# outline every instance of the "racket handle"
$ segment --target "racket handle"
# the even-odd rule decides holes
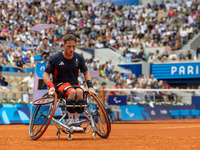
[[[53,92],[50,92],[49,95],[53,95]]]

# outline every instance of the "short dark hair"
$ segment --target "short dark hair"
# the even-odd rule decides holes
[[[64,44],[68,41],[73,41],[77,42],[76,37],[72,34],[67,34],[64,38],[63,40]]]
[[[103,81],[101,85],[103,86],[104,85],[108,85],[104,82]]]

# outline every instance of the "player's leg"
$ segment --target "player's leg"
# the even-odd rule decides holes
[[[79,88],[77,88],[76,91],[76,104],[79,105],[85,105],[86,103],[84,99],[83,98],[83,90]],[[77,107],[76,110],[75,117],[74,121],[77,123],[79,122],[80,112],[81,114],[84,110],[84,107],[80,108],[81,107]]]
[[[78,131],[83,131],[83,127],[82,129],[81,124],[79,121],[80,114],[78,113],[77,114],[77,109],[78,111],[78,112],[80,111],[80,107],[78,108],[69,108],[68,106],[68,111],[69,111],[68,114],[69,120],[68,124],[69,126],[73,126],[73,130]],[[76,105],[80,105],[79,104],[83,98],[83,92],[80,88],[81,91],[80,91],[76,89],[70,88],[72,89],[68,89],[70,90],[66,92],[66,95],[68,95],[67,103],[72,104],[70,103],[75,103]],[[71,113],[69,110],[72,109]],[[79,95],[82,94],[82,96]]]
[[[76,91],[76,100],[83,99],[83,90],[79,88],[77,88]]]
[[[74,89],[68,89],[70,90],[65,93],[65,97],[68,97],[66,101],[67,104],[70,105],[74,105],[72,104],[76,103],[75,96],[76,98],[76,90]],[[74,115],[76,111],[75,112],[75,108],[71,107],[69,107],[67,108],[68,112],[68,116],[69,120],[68,118],[68,124],[70,124],[74,123]]]

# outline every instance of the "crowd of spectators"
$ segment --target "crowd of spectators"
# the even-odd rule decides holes
[[[129,49],[125,49],[123,56],[121,58],[121,62],[131,62],[146,61],[150,62],[151,61],[161,62],[174,61],[178,61],[193,60],[193,57],[190,50],[188,50],[184,53],[186,53],[185,55],[182,50],[179,50],[179,54],[177,55],[174,50],[166,50],[162,53],[160,54],[159,50],[156,50],[154,55],[154,52],[150,52],[146,53],[144,48],[141,48],[140,52],[138,53],[137,54],[137,50],[133,49],[127,50]]]
[[[135,74],[131,74],[133,75],[129,75],[127,79],[122,78],[118,81],[116,83],[115,87],[112,88],[115,89],[169,89],[171,88],[167,81],[160,80],[158,83],[158,81],[154,76],[152,73],[149,79],[146,75],[140,75],[137,79]],[[146,102],[150,102],[154,99],[152,98],[156,99],[157,102],[173,102],[176,95],[173,93],[168,92],[164,91],[136,91],[119,91],[115,90],[117,91],[111,91],[108,93],[106,93],[106,95],[110,94],[117,95],[126,95],[128,96],[128,100],[130,100],[133,102],[140,102],[145,100]],[[101,85],[100,89],[106,89],[106,83],[102,83],[102,87]]]
[[[94,0],[90,3],[85,3],[80,0],[69,1],[61,0],[49,0],[45,1],[33,0],[19,0],[9,1],[5,0],[0,2],[0,39],[8,42],[4,47],[0,44],[0,62],[4,65],[10,64],[17,66],[21,72],[24,65],[33,68],[34,66],[33,52],[32,47],[40,45],[42,42],[44,37],[48,37],[48,45],[60,47],[63,45],[63,36],[72,32],[77,38],[77,45],[81,47],[100,48],[109,47],[114,50],[121,49],[124,53],[122,58],[126,58],[125,62],[136,62],[140,60],[148,61],[154,58],[158,53],[149,52],[147,55],[145,52],[145,47],[151,47],[166,46],[166,53],[157,59],[160,61],[166,61],[168,53],[174,53],[170,51],[179,49],[183,43],[185,43],[192,38],[194,34],[198,32],[200,21],[200,5],[198,1],[192,2],[191,0],[183,1],[179,4],[175,0],[173,3],[161,1],[159,5],[155,2],[151,5],[144,6],[141,1],[139,5],[135,3],[132,5],[127,2],[123,6],[120,2],[116,7],[111,0],[107,3],[102,0],[101,2],[97,2]],[[31,31],[30,28],[41,23],[54,24],[56,25],[52,28],[47,29],[40,32]],[[142,50],[139,53],[133,48],[139,48]],[[101,67],[96,59],[97,68]],[[185,59],[185,56],[179,59]]]
[[[198,33],[200,21],[200,3],[196,0],[193,3],[191,0],[183,1],[179,4],[175,0],[173,3],[161,1],[160,5],[155,2],[151,5],[144,6],[141,1],[139,5],[126,3],[125,5],[120,4],[116,7],[111,0],[107,3],[102,2],[97,2],[94,0],[89,4],[83,3],[82,0],[67,1],[63,0],[12,0],[4,0],[0,2],[0,40],[7,42],[0,44],[0,61],[2,66],[12,65],[18,68],[20,72],[24,72],[24,66],[34,68],[34,53],[32,47],[37,46],[43,43],[44,37],[48,38],[48,45],[62,47],[63,43],[63,36],[72,33],[77,37],[77,46],[83,47],[98,48],[110,47],[114,50],[120,49],[124,51],[123,57],[127,58],[128,53],[131,56],[128,62],[134,62],[140,60],[151,60],[160,53],[157,50],[155,54],[151,52],[145,53],[145,47],[153,47],[166,46],[165,53],[156,60],[164,62],[168,59],[175,61],[189,59],[193,58],[189,50],[185,56],[181,51],[179,55],[174,54],[173,50],[180,49],[182,44],[186,43],[192,38],[194,34]],[[125,79],[121,77],[121,72],[115,71],[111,59],[104,64],[100,64],[98,59],[92,58],[86,60],[86,65],[91,69],[99,71],[101,77],[107,80],[113,81],[120,84],[121,88],[135,88],[161,87],[162,83],[154,82],[149,82],[146,76],[140,76],[136,79],[135,74]],[[39,32],[31,31],[30,28],[40,23],[55,24],[53,28],[46,29]],[[134,48],[139,48],[142,50],[137,54]],[[94,85],[98,85],[97,81],[93,81]],[[84,82],[81,83],[84,87]],[[100,88],[97,86],[97,90]]]
[[[3,66],[7,66],[14,67],[18,68],[18,71],[21,72],[25,72],[24,69],[27,68],[33,68],[35,67],[34,60],[34,55],[33,50],[23,50],[23,47],[18,46],[16,45],[12,45],[13,43],[11,39],[10,42],[6,45],[2,43],[0,43],[0,65]],[[26,44],[25,42],[24,46]]]
[[[156,78],[155,79],[153,74],[151,74],[150,79],[148,76],[144,75],[139,75],[137,78],[135,74],[130,75],[127,77],[123,75],[120,71],[116,71],[113,64],[111,59],[107,62],[104,64],[100,64],[98,59],[96,59],[93,57],[89,59],[86,59],[86,66],[90,69],[92,69],[98,71],[100,76],[101,77],[108,81],[116,82],[116,86],[113,88],[120,89],[170,89],[170,85],[166,81],[160,80],[159,82]],[[138,92],[144,95],[145,95],[147,102],[149,102],[152,98],[152,96],[156,94],[157,98],[162,100],[166,102],[173,101],[172,97],[170,97],[172,93],[164,92],[157,92],[159,93],[151,92]],[[138,100],[139,101],[143,100],[143,99],[136,96],[136,91],[135,93],[131,92],[118,92],[116,91],[109,94],[113,94],[128,95],[131,97],[133,96],[134,100]],[[102,86],[100,88],[100,83],[95,79],[94,78],[93,83],[94,88],[98,93],[99,89],[105,89],[106,87],[106,83],[101,83]],[[87,86],[81,78],[79,76],[79,82],[84,90],[87,90]],[[182,59],[183,55],[180,50],[180,55],[176,57]],[[184,58],[187,57],[184,54]]]
[[[49,42],[54,46],[62,46],[63,42],[62,37],[69,33],[73,33],[77,38],[78,44],[79,46],[96,48],[111,47],[118,49],[145,47],[157,47],[162,45],[171,47],[171,49],[179,49],[182,43],[192,38],[192,34],[198,32],[198,26],[200,22],[200,6],[197,0],[193,2],[190,0],[177,4],[176,0],[172,3],[163,1],[159,4],[155,3],[151,5],[144,6],[141,1],[139,5],[135,3],[132,5],[127,2],[123,6],[120,2],[118,6],[113,5],[112,0],[105,4],[103,0],[99,3],[94,0],[89,4],[84,3],[80,0],[70,1],[61,0],[33,1],[35,0],[23,1],[19,0],[9,1],[3,0],[5,1],[1,1],[0,16],[0,23],[1,39],[7,40],[9,42],[11,38],[15,42],[26,43],[33,46],[38,46],[42,40],[43,36],[48,36]],[[31,27],[41,23],[57,24],[55,27],[37,32],[30,31]]]

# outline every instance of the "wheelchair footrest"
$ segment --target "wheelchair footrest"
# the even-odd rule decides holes
[[[73,131],[73,133],[86,133],[83,131]]]
[[[57,119],[61,119],[63,117],[61,116],[55,116],[52,118]],[[84,116],[80,116],[79,119],[86,119],[88,118]],[[62,119],[68,119],[68,115],[67,115]]]
[[[89,105],[66,105],[66,107],[87,107]]]
[[[70,105],[62,104],[58,104],[58,107],[88,107],[88,105]]]

